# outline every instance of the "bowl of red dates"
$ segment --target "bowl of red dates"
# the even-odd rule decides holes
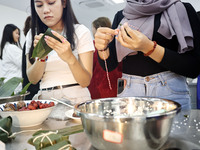
[[[11,102],[5,103],[0,105],[0,116],[4,118],[4,117],[11,116],[12,118],[12,122],[13,126],[18,127],[30,127],[42,124],[48,117],[51,112],[57,103],[53,101],[49,100],[23,100],[25,101]]]

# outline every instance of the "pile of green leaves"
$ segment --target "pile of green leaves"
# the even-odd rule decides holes
[[[50,28],[48,28],[37,44],[34,49],[33,51],[32,58],[38,57],[41,58],[45,57],[46,55],[52,51],[52,47],[51,49],[46,43],[44,39],[45,35],[52,37],[61,42],[60,39],[53,35]]]
[[[69,140],[69,135],[81,132],[83,132],[83,128],[81,124],[79,125],[78,125],[67,127],[62,129],[54,130],[42,130],[38,131],[31,136],[33,137],[29,139],[28,142],[30,144],[34,146],[35,146],[36,150],[51,150],[62,149],[71,150],[75,150],[74,146],[73,148],[70,141]]]
[[[20,92],[15,94],[14,92],[16,88],[17,88],[19,84],[23,82],[23,78],[15,77],[12,78],[8,80],[8,81],[4,83],[5,78],[0,78],[0,97],[6,97],[10,96],[19,95],[25,94],[28,88],[31,84],[32,83],[28,83]]]

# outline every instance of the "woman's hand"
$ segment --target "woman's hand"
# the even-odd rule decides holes
[[[73,54],[72,52],[70,43],[61,35],[58,33],[52,30],[52,32],[51,30],[52,34],[59,38],[62,42],[59,41],[49,36],[45,36],[45,40],[48,46],[50,47],[57,52],[58,56],[64,61],[70,64],[74,62],[71,62],[75,60],[73,59],[74,60],[70,59]]]
[[[44,34],[40,33],[39,35],[35,35],[34,40],[34,47],[35,47],[41,38]]]
[[[99,28],[98,28],[96,33],[95,36],[95,46],[97,50],[104,50],[113,39],[115,34],[116,35],[117,35],[119,31],[118,29],[114,30],[106,27],[101,27]]]
[[[149,40],[147,36],[146,36],[142,33],[136,30],[131,29],[128,25],[128,23],[124,23],[121,27],[118,35],[116,38],[121,44],[123,46],[136,51],[142,51],[143,53],[147,53],[148,51],[152,49],[154,44],[153,41]]]

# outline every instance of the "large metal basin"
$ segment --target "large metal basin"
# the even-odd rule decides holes
[[[93,146],[99,150],[156,150],[162,147],[167,140],[169,135],[174,117],[181,107],[178,103],[168,100],[161,99],[155,98],[129,97],[124,98],[112,98],[100,99],[92,101],[88,101],[75,106],[75,111],[76,115],[80,116],[81,118],[84,129],[84,131],[91,142]]]

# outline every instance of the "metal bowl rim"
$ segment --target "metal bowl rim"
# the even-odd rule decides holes
[[[155,117],[159,117],[159,118],[161,117],[168,116],[172,114],[179,113],[181,109],[181,105],[178,103],[174,101],[167,99],[158,98],[152,97],[112,97],[108,98],[104,98],[93,100],[91,100],[77,104],[75,105],[74,110],[77,115],[80,116],[84,115],[84,116],[88,115],[87,116],[92,118],[93,116],[94,118],[97,117],[103,119],[120,119],[118,118],[123,119],[127,119],[144,118],[149,119],[154,118],[155,120]],[[169,101],[167,102],[174,103],[177,107],[173,110],[172,110],[165,112],[156,114],[148,115],[134,115],[133,117],[126,115],[111,116],[106,116],[93,113],[87,113],[79,111],[79,107],[85,104],[93,103],[97,101],[108,100],[115,100],[120,99],[124,99],[126,98],[134,98],[151,99],[156,99],[164,101]],[[116,99],[113,99],[114,98]]]
[[[0,100],[5,99],[9,99],[13,98],[26,96],[30,94],[29,90],[28,92],[27,90],[25,94],[11,96],[4,97],[0,97]]]

